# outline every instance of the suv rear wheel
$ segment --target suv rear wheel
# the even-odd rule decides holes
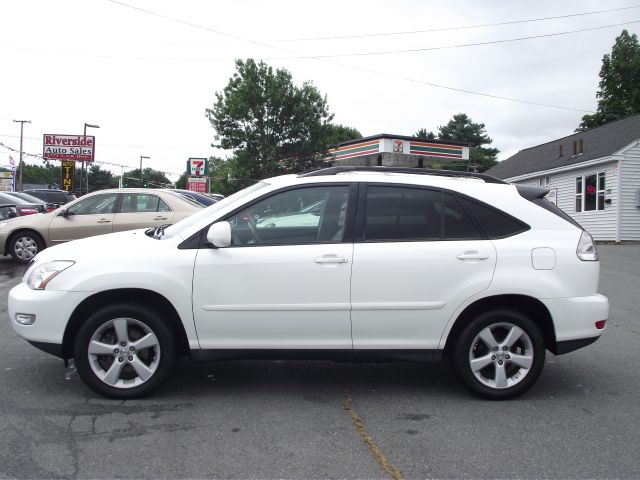
[[[506,399],[515,397],[523,393],[533,385],[541,374],[545,359],[545,349],[543,337],[538,327],[525,315],[518,311],[510,309],[500,309],[486,312],[478,316],[465,327],[458,339],[453,350],[453,365],[465,384],[472,392],[489,399]]]
[[[93,314],[81,328],[76,338],[74,346],[74,358],[76,367],[81,378],[96,392],[108,397],[121,399],[138,398],[148,395],[161,386],[171,372],[175,359],[175,347],[171,331],[158,313],[144,306],[135,304],[121,304],[102,308]]]

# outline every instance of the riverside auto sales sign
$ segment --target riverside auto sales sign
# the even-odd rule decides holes
[[[73,135],[44,134],[43,139],[43,157],[48,159],[74,161],[80,161],[93,162],[94,158],[95,136]]]

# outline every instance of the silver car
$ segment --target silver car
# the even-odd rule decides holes
[[[27,263],[40,251],[47,247],[72,240],[108,233],[171,224],[203,208],[202,206],[188,199],[160,189],[110,189],[90,193],[50,213],[16,218],[0,222],[0,246],[4,255],[11,254],[14,259],[21,263]]]

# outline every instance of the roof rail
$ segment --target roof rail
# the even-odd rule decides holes
[[[359,172],[403,173],[410,174],[427,175],[451,177],[471,178],[475,178],[483,180],[487,183],[506,184],[507,182],[486,174],[467,172],[443,170],[438,170],[418,168],[404,167],[372,166],[335,166],[306,172],[298,175],[298,177],[309,177],[335,175],[340,173]]]

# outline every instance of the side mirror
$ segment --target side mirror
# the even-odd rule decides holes
[[[227,247],[231,245],[231,225],[226,221],[222,221],[213,224],[209,228],[207,235],[207,241],[212,245],[217,248],[222,248]]]
[[[70,216],[69,215],[68,209],[62,209],[59,215],[60,215],[64,217]]]

